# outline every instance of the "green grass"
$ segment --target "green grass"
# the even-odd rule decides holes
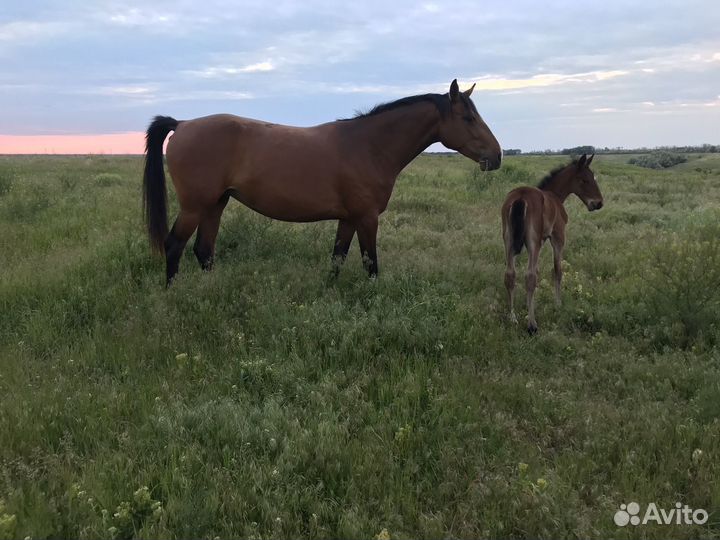
[[[483,175],[465,158],[424,155],[402,173],[379,231],[380,278],[370,282],[362,270],[356,242],[337,282],[328,284],[334,223],[297,225],[271,221],[233,202],[223,217],[214,272],[202,273],[188,248],[173,288],[163,289],[164,263],[150,255],[141,220],[140,157],[0,157],[0,310],[0,538],[132,538],[371,538],[385,530],[393,538],[543,537],[548,538],[714,538],[720,536],[720,362],[718,308],[720,160],[704,156],[663,172],[627,165],[627,156],[597,156],[593,164],[606,200],[602,211],[589,214],[577,199],[568,200],[569,222],[563,307],[551,301],[551,249],[543,249],[537,315],[541,333],[533,338],[506,322],[499,206],[513,186],[536,182],[563,157],[509,157],[501,170]],[[705,526],[615,526],[612,519],[620,504],[634,501],[670,509],[677,500],[712,513]]]

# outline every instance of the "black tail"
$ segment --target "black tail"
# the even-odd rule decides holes
[[[148,233],[152,249],[160,253],[164,253],[164,242],[168,234],[167,213],[167,202],[163,158],[163,143],[169,132],[174,130],[180,122],[170,117],[156,116],[151,123],[146,132],[146,154],[143,185],[144,184],[143,198],[145,218]]]
[[[520,198],[512,204],[510,212],[510,218],[513,246],[513,250],[516,255],[520,253],[524,244],[525,230],[524,219],[526,208],[526,202]]]

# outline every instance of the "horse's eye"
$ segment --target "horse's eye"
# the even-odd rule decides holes
[[[470,116],[465,116],[464,115],[463,120],[468,123],[472,123],[474,120],[474,118]]]

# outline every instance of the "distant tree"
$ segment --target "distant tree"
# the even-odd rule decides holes
[[[561,154],[568,155],[575,155],[592,154],[596,152],[594,146],[578,146],[571,148],[566,148],[560,151]]]
[[[657,152],[661,152],[677,154],[708,153],[720,153],[720,145],[703,144],[696,146],[665,146],[652,148],[644,147],[635,148],[613,147],[596,148],[592,146],[580,146],[558,150],[534,150],[523,152],[527,155],[578,155],[595,153],[600,154],[648,154]]]
[[[522,151],[521,149],[504,149],[502,153],[506,156],[519,155],[523,152]]]

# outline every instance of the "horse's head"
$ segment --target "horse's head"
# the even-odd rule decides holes
[[[585,154],[570,166],[574,168],[574,175],[572,181],[572,192],[578,196],[590,211],[599,210],[603,205],[603,198],[593,172],[590,167],[594,154],[589,157]]]
[[[449,114],[443,115],[439,129],[440,141],[447,147],[454,150],[479,163],[483,170],[494,170],[499,168],[502,160],[502,150],[497,140],[489,128],[480,116],[470,97],[475,85],[460,93],[457,80],[453,80],[448,94],[451,106]]]

